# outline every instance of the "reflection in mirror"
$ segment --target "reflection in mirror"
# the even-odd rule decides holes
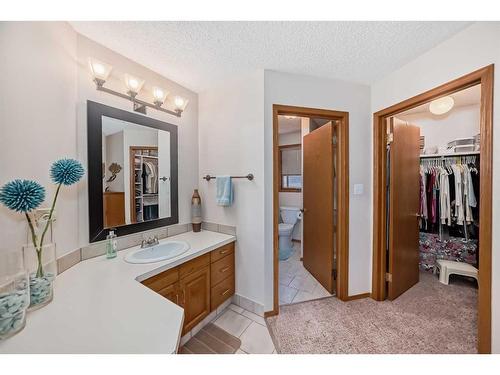
[[[136,124],[102,115],[102,145],[103,193],[103,210],[104,228],[116,227],[164,218],[171,217],[170,141],[170,132]]]

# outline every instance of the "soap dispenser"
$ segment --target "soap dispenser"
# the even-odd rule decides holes
[[[114,231],[113,227],[109,232],[106,238],[106,258],[109,259],[115,258],[117,255],[117,241],[116,237],[117,237]]]

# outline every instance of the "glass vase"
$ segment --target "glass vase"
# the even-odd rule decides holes
[[[31,244],[27,245],[23,247],[24,262],[29,274],[30,298],[30,303],[28,311],[31,311],[43,307],[52,301],[53,297],[53,283],[57,274],[57,270],[56,247],[54,243],[49,243],[40,247],[39,251]]]
[[[0,249],[0,341],[12,336],[20,331],[24,328],[26,321],[26,311],[30,301],[28,276],[24,264],[22,252],[18,249]]]

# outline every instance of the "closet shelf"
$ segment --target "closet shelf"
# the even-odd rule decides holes
[[[436,158],[455,157],[466,156],[479,155],[480,153],[480,151],[474,151],[470,152],[464,152],[454,153],[450,153],[442,154],[444,153],[438,154],[428,154],[420,155],[420,158]]]

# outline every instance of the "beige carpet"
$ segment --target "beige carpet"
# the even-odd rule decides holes
[[[228,333],[211,323],[204,327],[183,346],[179,350],[179,354],[233,354],[241,347],[241,341],[236,337]]]
[[[439,283],[435,276],[428,274],[421,274],[419,283],[394,301],[377,302],[369,298],[347,302],[342,302],[334,297],[282,306],[278,316],[267,318],[266,321],[278,353],[467,353],[477,353],[477,288],[472,284],[452,277],[448,286]]]

